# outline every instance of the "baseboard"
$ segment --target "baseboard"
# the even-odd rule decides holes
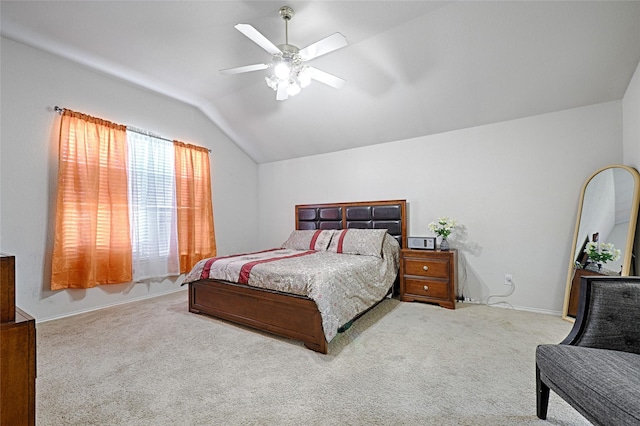
[[[117,302],[112,303],[74,312],[42,319],[36,320],[37,324],[74,316],[90,312],[96,311],[115,306],[131,303],[154,298],[188,290],[188,286],[179,286],[178,288],[166,292],[142,296]]]
[[[507,302],[496,302],[487,306],[498,308],[507,309],[511,309],[529,312],[545,314],[548,315],[561,316],[561,312],[552,310],[541,309],[528,307],[519,306],[515,306]]]

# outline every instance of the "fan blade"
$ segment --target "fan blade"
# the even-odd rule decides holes
[[[346,38],[340,33],[335,33],[327,37],[300,50],[299,53],[303,60],[307,61],[341,48],[348,44]]]
[[[308,72],[310,77],[315,80],[323,83],[338,89],[342,88],[346,82],[345,80],[325,72],[313,67],[307,67]]]
[[[288,99],[287,86],[284,82],[280,82],[278,85],[276,100],[286,100]]]
[[[253,64],[255,65],[250,65],[238,67],[227,69],[220,70],[220,72],[224,74],[231,75],[242,73],[255,71],[260,70],[266,69],[270,66],[267,64]]]
[[[273,55],[282,53],[280,49],[270,41],[263,35],[253,27],[248,24],[238,24],[234,27],[241,32],[247,37],[257,44],[262,48],[269,53]]]

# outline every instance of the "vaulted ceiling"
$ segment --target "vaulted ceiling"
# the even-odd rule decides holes
[[[257,163],[301,157],[421,136],[621,99],[640,60],[640,1],[472,1],[466,2],[396,1],[0,1],[1,35],[51,52],[198,107]],[[341,90],[315,82],[287,101],[279,101],[265,83],[266,70],[231,76],[219,73],[221,69],[270,61],[270,55],[234,28],[237,23],[249,23],[276,45],[285,43],[284,23],[277,12],[285,3],[296,11],[289,25],[289,43],[301,48],[338,31],[348,39],[349,46],[313,60],[312,65],[347,81]]]

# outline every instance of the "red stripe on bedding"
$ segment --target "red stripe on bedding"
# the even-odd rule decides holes
[[[275,258],[266,259],[250,262],[242,266],[238,281],[239,284],[247,284],[249,277],[251,271],[253,267],[259,264],[271,262],[280,260],[284,259],[288,259],[307,255],[315,253],[315,251],[305,251],[305,252],[293,254],[293,255]]]
[[[322,231],[323,230],[317,230],[314,234],[312,238],[310,243],[309,250],[315,250],[315,246],[316,242]]]
[[[216,257],[208,259],[203,268],[201,274],[200,279],[205,279],[209,278],[209,275],[212,264],[216,261],[222,259],[226,259],[234,257],[244,256],[256,253],[262,253],[279,250],[280,249],[275,248],[269,249],[261,251],[242,254],[237,254],[226,256]]]
[[[337,249],[337,253],[342,253],[343,251],[343,242],[348,229],[342,231],[338,241]]]

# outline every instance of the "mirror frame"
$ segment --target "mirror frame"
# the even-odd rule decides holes
[[[598,170],[591,175],[583,185],[579,201],[578,209],[572,245],[566,284],[564,301],[562,313],[562,319],[569,321],[575,321],[574,317],[568,316],[568,309],[575,266],[574,261],[576,257],[576,247],[583,207],[585,193],[588,185],[599,173],[609,169],[614,169],[618,168],[623,169],[629,172],[634,180],[634,191],[629,221],[629,227],[627,234],[626,245],[624,249],[624,255],[621,276],[628,276],[631,264],[634,245],[640,200],[640,175],[635,168],[623,165],[609,165]]]

